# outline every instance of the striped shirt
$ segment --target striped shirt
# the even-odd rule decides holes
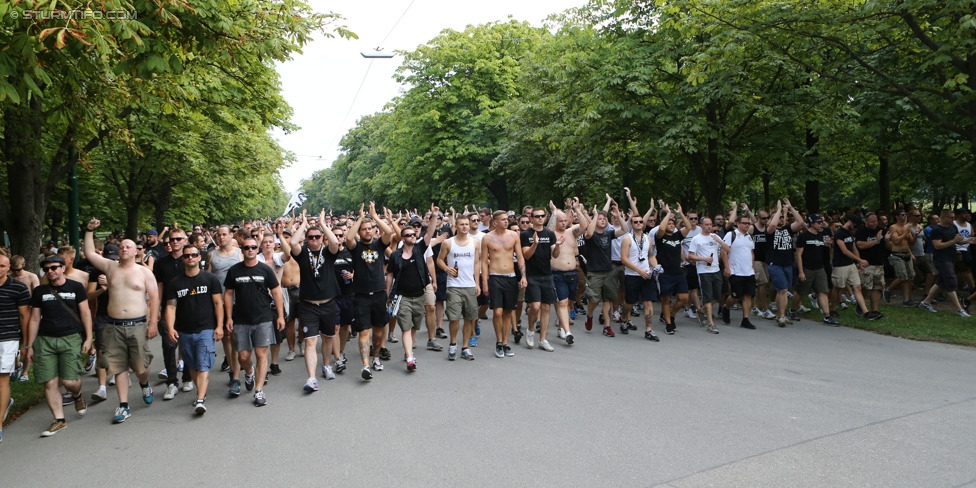
[[[21,327],[19,311],[19,306],[25,306],[29,305],[30,295],[26,285],[15,279],[8,277],[4,283],[0,285],[0,342],[7,341],[16,341],[21,340]]]

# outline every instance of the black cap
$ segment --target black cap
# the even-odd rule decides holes
[[[113,244],[106,244],[103,249],[102,256],[108,259],[115,260],[119,259],[119,249],[117,245]]]
[[[967,208],[963,207],[960,207],[955,209],[954,213],[958,214],[963,213],[968,213],[971,211]]]
[[[48,265],[53,264],[58,264],[62,266],[66,265],[64,258],[58,255],[53,255],[44,258],[40,261],[40,265],[42,268]]]

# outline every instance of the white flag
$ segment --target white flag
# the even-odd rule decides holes
[[[287,216],[291,211],[299,208],[303,205],[307,198],[307,196],[303,191],[298,191],[291,199],[282,215],[283,216]]]

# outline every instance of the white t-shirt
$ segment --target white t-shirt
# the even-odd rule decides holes
[[[733,231],[726,233],[724,240],[731,247],[728,258],[730,274],[736,276],[753,276],[755,272],[753,265],[753,252],[755,245],[751,235],[741,233],[738,229],[734,229]],[[733,235],[735,238],[733,242]]]
[[[959,234],[963,236],[963,238],[968,239],[973,236],[972,227],[971,223],[967,222],[965,226],[961,226],[958,222],[955,221],[953,222],[956,227]],[[961,252],[968,251],[969,245],[970,243],[966,242],[962,244],[956,244],[956,251]]]
[[[478,243],[473,239],[469,238],[466,246],[460,246],[456,240],[456,236],[449,239],[451,246],[446,259],[446,263],[448,267],[458,266],[458,277],[454,277],[448,274],[447,279],[447,287],[452,288],[472,288],[476,286],[474,278],[475,256],[475,250]]]
[[[628,260],[642,270],[648,272],[650,271],[649,262],[649,256],[652,255],[653,240],[649,235],[642,234],[640,239],[636,240],[633,232],[622,235],[622,239],[630,242],[630,246],[628,254]],[[631,268],[624,266],[624,274],[628,276],[639,276],[639,273]]]
[[[721,245],[715,239],[712,234],[706,235],[700,233],[691,239],[688,249],[689,254],[694,253],[698,258],[712,257],[711,265],[706,261],[695,261],[698,274],[716,273],[720,270],[719,266],[721,250]]]

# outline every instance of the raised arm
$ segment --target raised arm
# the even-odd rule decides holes
[[[86,226],[84,237],[83,250],[86,259],[94,266],[103,272],[107,274],[111,266],[114,262],[97,253],[94,243],[93,234],[95,229],[100,225],[100,221],[93,218]]]
[[[370,203],[369,210],[371,216],[382,232],[381,239],[384,244],[389,245],[393,235],[393,229],[387,223],[380,219],[376,211],[375,202],[371,201]]]

